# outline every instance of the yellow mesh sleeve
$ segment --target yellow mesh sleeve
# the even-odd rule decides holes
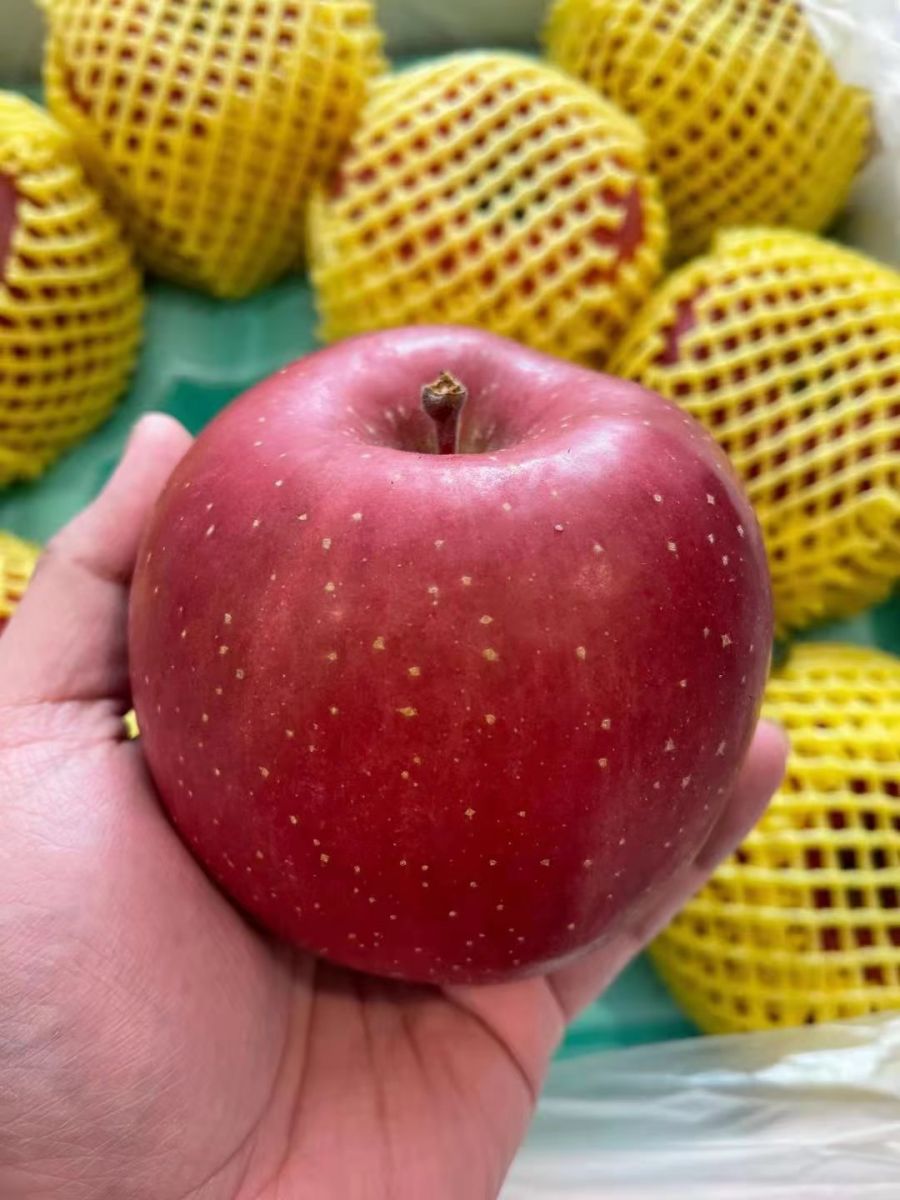
[[[227,298],[245,295],[280,276],[302,256],[307,195],[313,180],[332,171],[361,108],[369,78],[381,68],[380,41],[369,0],[263,0],[253,3],[219,0],[117,0],[47,0],[50,28],[45,60],[45,82],[49,108],[72,130],[80,151],[124,222],[147,265],[159,274]]]
[[[645,298],[658,275],[665,242],[664,219],[655,183],[646,169],[644,140],[636,125],[612,105],[551,67],[511,54],[468,53],[450,56],[377,82],[337,179],[316,193],[311,206],[310,255],[324,338],[331,340],[367,330],[423,322],[448,322],[479,326],[576,360],[602,362],[621,330]]]
[[[14,611],[29,582],[39,555],[39,548],[8,533],[0,531],[0,634]]]
[[[796,647],[789,662],[770,681],[763,711],[785,725],[793,742],[786,780],[761,823],[652,946],[652,955],[661,974],[686,1012],[707,1032],[733,1032],[835,1020],[900,1007],[900,675],[900,659],[865,648],[810,643]]]
[[[649,138],[652,165],[659,175],[670,220],[673,258],[680,261],[705,250],[716,230],[730,226],[783,225],[814,232],[826,227],[844,204],[851,181],[867,155],[871,137],[869,100],[862,92],[842,84],[812,32],[799,4],[789,0],[556,0],[544,34],[550,58],[637,116]]]
[[[724,448],[744,481],[761,522],[769,553],[778,625],[783,632],[823,618],[849,615],[883,598],[900,574],[900,275],[859,255],[808,235],[779,231],[734,231],[720,236],[711,255],[683,268],[662,286],[636,322],[613,363],[613,369],[676,401],[706,426]]]
[[[49,116],[20,96],[0,92],[0,178],[14,202],[12,236],[0,267],[0,485],[38,475],[51,461],[105,418],[125,387],[139,345],[142,309],[141,281],[120,231],[83,175],[68,134]]]

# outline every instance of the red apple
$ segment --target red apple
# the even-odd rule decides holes
[[[414,980],[488,981],[545,968],[603,939],[694,853],[722,808],[752,735],[765,678],[773,628],[764,548],[751,510],[724,456],[698,424],[652,393],[476,330],[421,326],[364,336],[307,357],[235,402],[204,432],[172,478],[151,522],[135,579],[131,615],[132,685],[147,758],[174,824],[221,886],[263,925],[299,945],[348,966]],[[455,378],[468,388],[455,454],[453,443]]]

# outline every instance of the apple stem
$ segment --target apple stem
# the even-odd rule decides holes
[[[453,454],[458,452],[458,442],[460,415],[468,396],[468,389],[449,372],[443,371],[435,381],[423,386],[421,394],[422,406],[427,415],[435,422],[436,428],[439,454]]]

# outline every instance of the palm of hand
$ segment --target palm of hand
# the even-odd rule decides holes
[[[728,811],[694,865],[602,948],[553,977],[479,989],[407,988],[339,971],[272,945],[254,931],[209,884],[163,818],[137,746],[122,740],[120,716],[127,699],[125,620],[128,579],[147,510],[188,440],[174,424],[157,419],[145,427],[104,497],[59,539],[0,649],[0,1195],[70,1200],[247,1200],[418,1197],[485,1199],[495,1196],[527,1124],[550,1056],[572,1014],[610,980],[756,818],[784,766],[779,736],[763,728]]]

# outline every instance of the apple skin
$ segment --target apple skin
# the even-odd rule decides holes
[[[4,174],[0,172],[0,282],[5,278],[6,267],[17,223],[18,192],[14,181]]]
[[[771,598],[763,546],[752,511],[723,453],[697,423],[654,394],[475,329],[415,327],[365,335],[317,352],[255,388],[215,418],[176,470],[153,515],[134,578],[130,630],[133,693],[148,763],[175,826],[221,887],[266,929],[342,965],[414,981],[485,982],[534,972],[571,957],[637,917],[648,896],[694,855],[722,808],[753,734],[767,672],[772,634]],[[468,386],[458,455],[428,453],[436,434],[419,404],[420,389],[446,369]]]

